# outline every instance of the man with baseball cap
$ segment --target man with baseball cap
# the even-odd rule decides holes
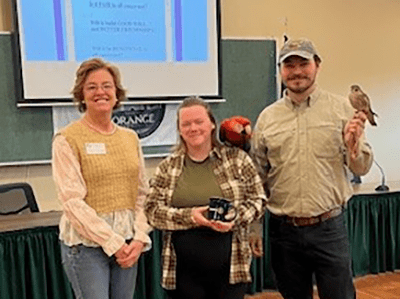
[[[279,57],[279,63],[281,63],[287,58],[291,56],[298,56],[306,59],[309,60],[313,58],[317,58],[320,62],[321,60],[318,55],[316,50],[312,42],[306,39],[301,39],[297,40],[291,40],[285,43],[280,52]]]
[[[312,298],[313,288],[312,274],[315,276],[320,299],[349,299],[355,297],[347,232],[344,220],[343,210],[353,193],[353,189],[346,173],[350,170],[357,175],[365,175],[372,165],[373,154],[364,137],[363,130],[366,117],[364,113],[355,113],[348,100],[323,90],[315,83],[320,67],[321,59],[312,42],[306,39],[286,41],[279,54],[279,65],[281,78],[286,87],[283,97],[262,111],[257,121],[252,139],[251,153],[265,184],[266,191],[269,196],[268,209],[270,213],[269,222],[269,236],[271,244],[271,261],[278,289],[284,298]]]

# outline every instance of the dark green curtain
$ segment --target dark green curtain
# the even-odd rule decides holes
[[[20,231],[0,233],[0,299],[7,299],[70,299],[74,298],[70,285],[61,265],[60,252],[57,227],[42,227]],[[350,200],[346,212],[346,218],[353,262],[354,275],[364,275],[370,273],[378,273],[400,269],[400,192],[367,195],[357,195]],[[153,242],[152,250],[145,253],[139,262],[138,279],[134,299],[166,299],[165,293],[160,285],[161,267],[162,232],[154,231],[151,235]],[[253,260],[251,271],[254,280],[247,291],[252,294],[267,289],[273,288],[273,279],[270,267],[268,229],[268,214],[266,214],[264,225],[264,257]]]
[[[43,227],[41,228],[31,229],[20,231],[0,234],[0,298],[5,299],[47,299],[58,298],[62,299],[73,298],[72,292],[67,278],[63,271],[61,264],[60,250],[58,240],[58,227]]]
[[[368,273],[376,273],[400,269],[400,192],[389,193],[361,195],[354,196],[349,203],[346,215],[347,225],[353,262],[353,269],[354,275],[364,275]]]
[[[135,292],[134,299],[161,299],[166,298],[166,295],[160,284],[162,272],[161,269],[162,236],[162,232],[156,230],[151,233],[151,238],[153,243],[151,250],[145,253],[139,261],[137,283]]]

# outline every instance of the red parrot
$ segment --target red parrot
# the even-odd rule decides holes
[[[225,143],[225,144],[238,147],[248,152],[250,149],[250,140],[252,132],[251,126],[251,122],[248,118],[241,116],[233,116],[233,117],[225,119],[221,122],[219,135],[221,142]]]

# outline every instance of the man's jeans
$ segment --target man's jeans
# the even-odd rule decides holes
[[[315,274],[319,295],[321,299],[351,299],[355,298],[355,290],[354,290],[348,239],[346,227],[344,221],[344,212],[338,216],[325,221],[317,225],[311,226],[295,226],[284,223],[283,219],[270,217],[269,226],[269,233],[271,244],[271,261],[276,280],[277,286],[282,295],[287,299],[311,299],[313,290],[312,274]]]

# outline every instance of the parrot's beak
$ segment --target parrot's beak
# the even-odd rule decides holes
[[[245,126],[244,130],[247,135],[251,135],[252,131],[251,127],[252,126],[249,125]]]

